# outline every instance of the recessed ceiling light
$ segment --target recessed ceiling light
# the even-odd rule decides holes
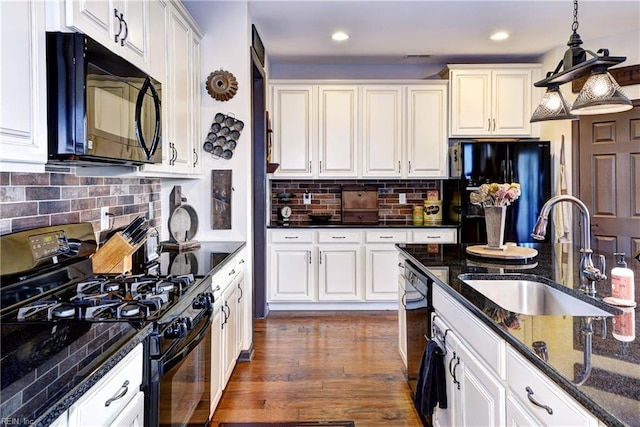
[[[509,38],[509,34],[506,32],[501,31],[495,33],[490,36],[490,39],[496,41],[504,40],[508,38]]]
[[[341,31],[339,31],[333,34],[332,34],[331,38],[336,41],[344,41],[350,38],[351,37],[347,34]]]

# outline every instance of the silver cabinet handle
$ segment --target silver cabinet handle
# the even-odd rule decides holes
[[[426,236],[427,239],[439,239],[442,237],[440,236]]]
[[[496,129],[496,121],[494,117],[493,122],[493,131],[497,130]]]
[[[298,239],[298,236],[284,236],[285,239]]]
[[[320,160],[319,163],[319,172],[322,173],[322,160]]]
[[[544,405],[540,403],[532,397],[534,393],[532,389],[528,386],[525,389],[527,393],[527,397],[530,402],[534,405],[546,410],[549,415],[553,415],[553,411],[552,408],[546,405]]]
[[[311,255],[311,251],[307,251],[308,253],[308,261],[310,265],[312,262]]]
[[[309,164],[309,172],[312,172],[312,163],[310,159]]]
[[[394,237],[392,236],[379,236],[380,239],[391,239]]]
[[[400,261],[398,264],[398,267],[404,269],[405,267]]]
[[[411,161],[408,162],[409,169],[409,173],[413,172],[412,171],[412,168]]]
[[[243,295],[243,290],[241,284],[242,283],[238,283],[237,287],[240,293],[239,298],[238,296],[237,302],[240,303],[242,299]]]
[[[119,14],[117,9],[114,9],[114,15],[117,20],[118,18],[119,24],[119,29],[117,33],[114,37],[114,42],[118,44],[118,39],[121,33],[123,28],[122,27],[124,19],[123,18],[123,14],[121,13]]]
[[[491,119],[488,119],[488,131],[491,131]]]
[[[333,236],[330,238],[335,239],[344,239],[347,237],[345,236]]]
[[[322,251],[320,251],[319,254],[319,264],[322,264]]]
[[[234,275],[236,273],[235,270],[236,269],[232,269],[229,273],[228,275]]]
[[[129,380],[126,380],[121,387],[122,391],[118,394],[112,397],[105,402],[105,407],[108,407],[113,402],[120,399],[125,396],[128,391]]]
[[[401,163],[402,162],[398,161],[398,171],[400,174],[401,170]]]
[[[239,261],[239,264],[242,264],[246,262],[244,261],[246,260],[242,259]]]

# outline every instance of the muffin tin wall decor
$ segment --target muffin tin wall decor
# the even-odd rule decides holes
[[[215,117],[203,146],[204,151],[210,153],[216,157],[226,159],[231,159],[238,142],[238,140],[244,127],[244,122],[235,118],[232,114],[217,113]]]

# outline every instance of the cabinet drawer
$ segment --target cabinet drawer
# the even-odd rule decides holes
[[[271,243],[313,243],[313,231],[309,230],[292,230],[282,231],[271,231]]]
[[[485,326],[478,321],[475,317],[437,285],[433,285],[433,303],[436,313],[447,321],[446,322],[457,330],[461,338],[465,340],[470,346],[473,351],[498,375],[504,379],[505,375],[505,342]]]
[[[365,236],[365,242],[370,243],[405,243],[407,240],[407,231],[402,231],[376,230],[374,231],[366,231]]]
[[[75,403],[69,409],[69,427],[79,427],[91,425],[110,425],[140,390],[140,386],[142,382],[143,352],[142,344],[139,344],[108,373],[91,388]]]
[[[571,397],[548,379],[536,368],[513,349],[509,348],[507,352],[507,380],[512,393],[526,410],[539,419],[541,425],[597,426],[597,420],[583,408]],[[527,387],[534,393],[530,397],[542,405],[546,405],[554,412],[550,415],[545,409],[535,405],[529,401]]]
[[[428,229],[420,230],[412,232],[413,242],[418,243],[457,243],[457,228],[430,228]]]
[[[338,230],[334,231],[318,231],[318,243],[360,243],[361,239],[360,231],[341,231]]]

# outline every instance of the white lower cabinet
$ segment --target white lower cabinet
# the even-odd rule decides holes
[[[222,325],[224,317],[223,310],[224,306],[220,298],[214,303],[214,313],[211,330],[211,373],[210,377],[211,381],[211,404],[210,413],[214,412],[221,398],[225,385],[223,374],[223,342]]]
[[[397,276],[398,294],[398,317],[399,339],[398,345],[399,347],[399,351],[405,370],[407,369],[407,346],[406,315],[406,304],[407,302],[406,287],[404,275],[404,266],[405,260],[400,256],[398,264]]]
[[[232,282],[225,290],[222,295],[223,310],[224,318],[221,326],[223,346],[224,350],[222,363],[223,369],[223,378],[226,385],[232,373],[236,363],[238,354],[237,339],[238,318],[236,288]]]
[[[139,344],[75,403],[69,408],[69,427],[124,425],[144,425],[144,397],[140,389],[142,382],[143,360],[143,346]]]
[[[482,324],[457,301],[437,285],[433,289],[433,303],[434,307],[433,324],[446,334],[446,345],[445,368],[448,405],[447,409],[436,408],[433,417],[434,426],[540,426],[585,426],[594,427],[598,425],[597,419],[570,396],[556,385],[512,347]]]
[[[458,338],[455,331],[447,323],[435,321],[435,325],[440,325],[443,332],[449,329],[446,336],[445,372],[447,381],[446,385],[448,405],[446,409],[436,408],[433,418],[434,426],[499,426],[504,425],[505,418],[504,405],[506,391],[500,379],[476,357],[472,353],[468,346]]]
[[[507,377],[509,381],[510,395],[511,399],[520,403],[520,416],[525,416],[536,420],[535,425],[598,426],[597,419],[566,393],[553,383],[512,348],[507,348]]]
[[[367,230],[364,237],[365,257],[365,266],[366,270],[365,275],[365,299],[368,301],[389,301],[398,298],[397,276],[398,272],[398,251],[394,245],[398,243],[406,243],[408,232],[399,230]]]
[[[362,299],[361,280],[362,271],[361,248],[360,244],[338,244],[336,245],[319,245],[318,268],[319,272],[318,293],[318,299],[321,301],[358,301]]]
[[[268,231],[268,301],[274,309],[279,303],[301,303],[297,306],[288,304],[287,309],[312,308],[303,303],[321,303],[311,307],[320,309],[334,307],[324,303],[354,304],[342,308],[364,308],[366,303],[375,308],[395,307],[398,300],[397,271],[398,251],[395,245],[412,241],[419,243],[457,243],[457,228],[439,227],[415,231],[385,228],[303,229],[273,229]]]

